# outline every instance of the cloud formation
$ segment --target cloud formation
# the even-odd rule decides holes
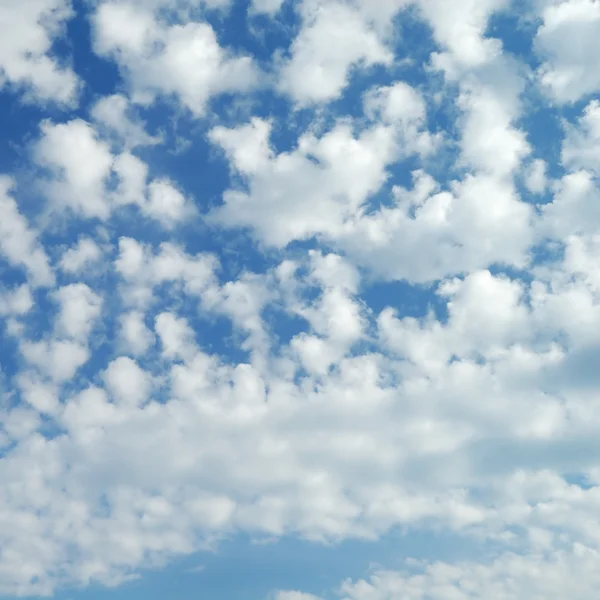
[[[348,575],[335,589],[271,589],[274,600],[423,600],[595,598],[600,581],[599,470],[600,227],[598,66],[599,4],[593,0],[543,0],[521,8],[506,1],[400,0],[205,1],[163,0],[104,0],[81,7],[54,0],[39,0],[0,7],[0,87],[33,134],[9,141],[20,157],[0,160],[0,595],[44,596],[75,586],[117,586],[176,559],[242,535],[276,544],[284,536],[333,545],[349,540],[376,543],[389,533],[443,532],[470,548],[464,556],[440,557],[437,548]],[[76,10],[90,32],[85,48],[69,28]],[[114,81],[99,81],[101,68],[110,68]]]

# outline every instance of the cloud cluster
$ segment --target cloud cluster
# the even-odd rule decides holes
[[[592,0],[530,2],[522,15],[508,1],[352,0],[255,1],[241,7],[233,1],[103,0],[88,6],[92,51],[121,74],[115,89],[72,110],[83,82],[53,46],[73,12],[65,2],[38,1],[0,7],[0,84],[45,115],[25,152],[27,167],[0,175],[0,595],[45,595],[70,585],[118,585],[152,569],[241,533],[265,541],[292,535],[316,543],[379,539],[389,531],[445,531],[470,547],[470,555],[441,561],[432,547],[426,558],[352,574],[333,591],[273,590],[275,600],[378,599],[443,600],[593,597],[600,583],[599,471],[600,225],[598,76],[593,53],[598,35],[598,3]],[[421,26],[423,63],[399,55],[398,27],[410,23]],[[506,49],[515,46],[494,18],[517,18],[529,40],[528,59]],[[550,149],[539,142],[542,112],[557,125]],[[186,164],[177,141],[182,122],[194,152]],[[265,40],[283,29],[289,39],[270,48]],[[245,27],[236,38],[227,28]]]

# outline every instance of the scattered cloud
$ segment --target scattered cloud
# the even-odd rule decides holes
[[[354,567],[336,584],[268,579],[272,600],[490,599],[591,599],[598,590],[600,457],[597,357],[600,346],[600,169],[597,46],[599,6],[595,0],[539,0],[522,9],[505,0],[303,0],[299,2],[216,0],[102,0],[85,7],[56,0],[36,0],[0,7],[0,83],[8,127],[0,162],[0,596],[43,596],[93,585],[115,587],[208,547],[218,555],[222,541],[299,539],[344,553],[344,541],[378,548],[385,536],[448,536],[460,543],[450,557],[435,544],[407,544],[408,552],[385,565]],[[76,25],[89,22],[89,47],[67,25],[78,10]],[[195,573],[199,580],[210,572],[211,562],[191,558]]]

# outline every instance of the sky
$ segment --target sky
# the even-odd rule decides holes
[[[600,18],[599,0],[4,0],[0,1],[0,598],[86,600],[596,600],[600,581]]]

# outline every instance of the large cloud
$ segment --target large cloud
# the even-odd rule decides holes
[[[468,555],[440,561],[433,546],[422,560],[348,575],[335,594],[347,600],[594,597],[598,586],[600,457],[597,359],[600,337],[598,102],[587,99],[566,112],[544,103],[543,109],[563,125],[550,150],[543,145],[535,116],[549,94],[560,103],[576,102],[594,92],[595,66],[578,49],[592,48],[596,3],[584,0],[533,2],[539,23],[530,40],[544,62],[536,72],[504,49],[512,41],[489,20],[510,8],[507,2],[306,0],[291,7],[279,2],[253,2],[246,13],[231,1],[109,0],[90,7],[93,49],[103,60],[113,61],[122,78],[116,89],[63,116],[49,108],[14,175],[0,177],[0,595],[40,595],[76,585],[117,585],[152,569],[241,533],[265,542],[289,535],[323,544],[353,539],[375,542],[391,530],[446,532],[469,547]],[[19,41],[8,64],[0,41],[0,67],[5,79],[39,99],[72,100],[77,76],[52,61],[51,41],[68,15],[68,6],[35,2],[18,16],[33,44]],[[394,18],[430,28],[419,49],[425,63],[399,61]],[[276,600],[315,600],[328,594],[306,589],[272,591]],[[190,155],[179,141],[175,120],[189,127]],[[298,23],[282,23],[293,11]],[[0,15],[18,12],[10,3]]]

